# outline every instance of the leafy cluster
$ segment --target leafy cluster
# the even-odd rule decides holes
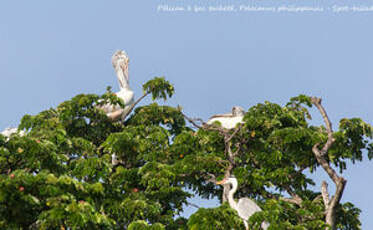
[[[188,219],[180,217],[176,218],[188,204],[187,199],[196,193],[205,198],[222,197],[222,189],[211,182],[211,176],[220,180],[228,169],[237,177],[239,185],[236,197],[251,197],[264,209],[252,216],[249,221],[251,229],[259,229],[263,220],[270,223],[270,229],[322,229],[326,227],[323,203],[318,192],[311,189],[315,183],[304,171],[314,172],[320,167],[311,149],[316,143],[325,143],[327,139],[326,129],[322,126],[313,126],[308,123],[309,115],[308,108],[312,105],[309,97],[303,95],[293,98],[284,106],[268,102],[250,107],[245,115],[243,126],[230,141],[229,145],[236,154],[232,162],[228,158],[223,136],[216,130],[189,128],[180,109],[155,103],[136,108],[131,116],[123,123],[110,121],[99,108],[102,103],[125,105],[109,91],[102,96],[82,94],[62,103],[55,109],[50,109],[33,116],[25,115],[18,129],[28,131],[25,136],[13,135],[8,139],[0,134],[0,229],[7,229],[167,229],[244,229],[243,223],[235,211],[226,204],[216,208],[201,208]],[[326,158],[343,172],[349,159],[353,163],[363,160],[363,154],[368,153],[369,159],[373,156],[372,127],[357,118],[341,120],[338,131],[332,133],[336,140]],[[339,205],[337,217],[338,230],[360,230],[359,210],[350,203]],[[143,85],[145,94],[152,94],[152,99],[166,99],[174,94],[174,87],[163,78],[154,78]],[[285,201],[285,198],[294,193],[302,199],[301,205]],[[119,165],[112,165],[111,158],[114,153],[120,160]]]

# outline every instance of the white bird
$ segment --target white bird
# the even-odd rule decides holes
[[[210,125],[217,121],[220,122],[222,127],[227,129],[231,129],[235,128],[238,123],[242,123],[243,118],[245,114],[244,110],[242,107],[238,106],[234,106],[232,109],[232,113],[222,114],[218,114],[211,117],[209,119],[207,122],[207,124],[211,124]]]
[[[123,164],[123,161],[119,159],[118,158],[114,152],[111,156],[111,162],[113,166],[115,166],[119,164],[119,163]]]
[[[129,85],[129,77],[128,70],[129,60],[128,56],[125,51],[119,50],[113,54],[112,59],[112,64],[115,70],[118,79],[120,91],[116,93],[115,92],[116,96],[122,99],[125,105],[124,109],[117,105],[114,106],[110,104],[100,106],[100,109],[103,109],[109,118],[112,120],[124,119],[127,116],[131,106],[134,102],[134,93]]]
[[[103,105],[99,107],[99,108],[104,110],[106,114],[110,119],[114,121],[119,119],[124,120],[130,111],[129,111],[134,102],[134,93],[129,85],[129,75],[128,70],[129,60],[128,56],[125,51],[119,50],[113,54],[112,59],[112,64],[116,73],[118,79],[120,91],[116,93],[115,92],[116,96],[122,99],[125,105],[124,109],[118,105],[114,106],[110,104]],[[123,162],[121,160],[120,161],[114,152],[111,157],[111,162],[113,166]]]
[[[215,183],[221,185],[230,184],[233,186],[232,187],[228,194],[228,202],[231,208],[236,210],[237,211],[239,216],[243,219],[246,229],[247,230],[248,230],[248,220],[254,213],[262,211],[262,209],[252,200],[246,197],[244,198],[240,198],[238,202],[238,204],[234,199],[234,193],[236,192],[238,185],[237,179],[234,177],[229,177]],[[262,229],[266,230],[269,226],[269,222],[263,222],[261,225]]]
[[[7,141],[8,141],[11,135],[17,133],[20,135],[18,136],[23,136],[25,135],[25,131],[22,130],[20,131],[19,132],[17,128],[13,128],[9,127],[7,128],[0,133],[1,134],[6,137],[7,137]]]

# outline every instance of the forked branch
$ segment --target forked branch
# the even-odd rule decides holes
[[[326,158],[327,153],[330,147],[331,147],[335,140],[333,136],[332,125],[328,116],[324,108],[321,104],[321,98],[312,97],[311,101],[317,108],[321,114],[324,120],[328,137],[327,141],[324,146],[320,150],[319,147],[320,143],[315,144],[312,149],[317,161],[336,185],[336,191],[334,195],[330,201],[329,194],[327,188],[328,184],[324,181],[322,184],[322,195],[325,207],[326,217],[326,223],[331,226],[332,230],[336,230],[336,210],[342,196],[346,182],[346,181],[343,177],[338,175],[336,172],[330,165]]]

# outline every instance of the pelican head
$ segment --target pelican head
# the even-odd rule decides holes
[[[126,52],[122,50],[119,50],[115,52],[112,57],[112,64],[115,70],[120,86],[121,89],[126,88],[128,88],[129,82],[129,76],[128,72],[129,58]]]
[[[243,108],[239,106],[234,106],[232,109],[232,115],[235,116],[244,116],[245,112]]]
[[[129,62],[129,58],[126,52],[122,50],[118,50],[113,54],[112,59],[112,64],[114,68],[117,68],[118,64],[118,62],[122,62],[128,64]]]

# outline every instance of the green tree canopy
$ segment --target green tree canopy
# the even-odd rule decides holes
[[[0,229],[168,229],[244,229],[243,223],[235,211],[225,203],[216,208],[201,208],[188,219],[177,217],[194,194],[207,198],[218,197],[222,202],[226,200],[226,188],[215,186],[216,180],[234,174],[238,180],[237,197],[251,197],[264,210],[254,214],[248,222],[252,229],[260,229],[261,222],[265,220],[270,223],[269,229],[326,229],[329,224],[333,229],[356,230],[361,229],[359,218],[360,210],[350,203],[340,203],[346,181],[340,174],[347,171],[347,162],[355,163],[362,160],[365,153],[370,160],[373,156],[372,127],[358,118],[342,118],[337,131],[333,129],[320,99],[303,95],[293,98],[284,106],[268,102],[261,103],[249,108],[244,117],[244,123],[231,130],[226,130],[215,124],[208,125],[189,118],[182,113],[181,108],[154,103],[136,108],[125,122],[111,122],[97,105],[104,103],[125,105],[109,91],[102,96],[81,94],[50,109],[33,116],[25,114],[18,128],[28,132],[23,136],[15,134],[8,139],[0,134]],[[153,100],[170,98],[174,92],[173,86],[163,78],[156,78],[144,84],[144,97],[151,93]],[[316,186],[309,174],[323,169],[336,185],[336,193],[329,195],[326,182]],[[326,125],[316,126],[310,124],[309,108],[318,109]],[[117,165],[111,165],[111,154],[116,154],[121,163]]]

